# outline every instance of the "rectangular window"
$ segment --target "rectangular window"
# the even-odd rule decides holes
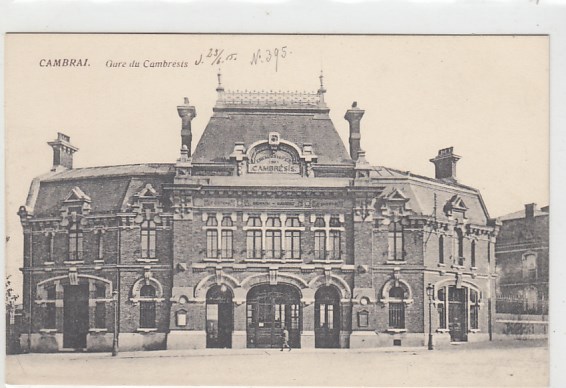
[[[320,260],[325,260],[326,258],[326,239],[325,232],[323,231],[316,231],[315,234],[315,259]]]
[[[262,234],[260,230],[253,230],[247,232],[247,238],[246,236],[247,244],[247,259],[260,259],[262,256]]]
[[[291,308],[291,329],[299,329],[300,323],[299,316],[300,318],[300,307],[298,304],[294,304],[290,306]]]
[[[53,242],[54,238],[53,234],[48,234],[47,238],[46,261],[49,262],[53,262]]]
[[[389,302],[389,327],[396,329],[405,329],[405,321],[404,303],[400,302]]]
[[[286,244],[286,258],[291,259],[301,259],[301,231],[286,231],[285,235],[286,237],[285,246]]]
[[[156,328],[156,303],[153,301],[140,301],[140,328]]]
[[[47,302],[45,306],[44,329],[56,329],[56,306],[55,302],[56,298],[56,290],[55,286],[51,286],[46,289],[48,304]]]
[[[404,261],[404,246],[403,229],[399,222],[393,222],[388,235],[389,260],[394,261]]]
[[[79,261],[82,259],[83,243],[83,235],[81,231],[74,230],[69,233],[69,261]]]
[[[479,327],[479,318],[478,320],[479,307],[477,304],[470,306],[470,328],[473,329],[478,329]]]
[[[156,235],[155,224],[151,221],[144,221],[141,226],[141,251],[143,259],[156,259]]]
[[[100,232],[97,236],[97,259],[99,260],[103,260],[104,254],[103,234],[101,233]]]
[[[281,241],[282,243],[281,235],[281,231],[277,230],[266,230],[266,257],[276,259],[281,258]]]
[[[207,257],[210,258],[217,258],[218,254],[218,231],[216,230],[208,230],[206,231],[207,241],[206,245]]]
[[[105,329],[106,327],[106,303],[103,301],[98,301],[96,302],[95,311],[95,328],[101,329]]]
[[[221,257],[224,258],[232,258],[233,256],[233,231],[231,230],[222,230],[221,233]]]
[[[446,324],[445,307],[444,303],[439,303],[438,306],[439,327],[441,329],[446,329]]]
[[[328,245],[329,245],[328,250],[328,256],[330,260],[339,260],[341,257],[341,232],[339,231],[330,231]]]
[[[441,235],[439,238],[438,243],[439,241],[439,253],[438,260],[440,264],[444,264],[444,236]]]
[[[471,243],[471,267],[476,267],[476,243],[477,242],[473,241]]]

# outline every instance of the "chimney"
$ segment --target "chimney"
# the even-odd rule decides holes
[[[525,204],[525,218],[534,218],[536,209],[537,209],[537,204],[535,203],[531,203],[529,204]]]
[[[181,132],[182,148],[186,146],[188,150],[188,156],[191,156],[191,149],[192,137],[191,122],[194,117],[196,117],[196,110],[194,106],[189,106],[189,100],[186,96],[184,99],[184,104],[177,107],[178,113],[182,120],[182,128]]]
[[[358,156],[358,153],[361,149],[360,142],[361,138],[360,127],[360,122],[365,112],[365,111],[357,107],[357,103],[358,102],[354,101],[351,108],[346,113],[344,117],[349,123],[350,134],[349,136],[350,152],[350,156],[353,160],[357,160]]]
[[[449,147],[438,151],[438,155],[434,158],[429,160],[435,165],[435,178],[448,180],[454,182],[456,181],[456,164],[461,157],[453,153],[453,147]]]
[[[58,132],[57,135],[57,139],[47,143],[53,148],[53,166],[51,171],[58,171],[62,169],[73,169],[73,155],[78,149],[70,144],[70,137],[62,133]]]

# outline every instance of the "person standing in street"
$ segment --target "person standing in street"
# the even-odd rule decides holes
[[[284,348],[288,348],[290,352],[291,351],[291,347],[289,344],[289,331],[288,331],[286,326],[284,326],[281,335],[281,352],[282,350],[283,352]]]

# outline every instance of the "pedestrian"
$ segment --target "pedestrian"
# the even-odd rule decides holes
[[[289,344],[289,332],[286,327],[283,327],[283,329],[281,333],[281,350],[279,351],[283,351],[285,349],[283,348],[288,348],[290,352],[291,351],[291,347]]]

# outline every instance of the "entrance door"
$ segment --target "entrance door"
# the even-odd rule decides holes
[[[339,348],[340,321],[340,299],[337,290],[331,286],[320,288],[315,295],[315,348]]]
[[[467,341],[467,319],[466,315],[467,307],[466,301],[467,297],[465,288],[457,288],[454,286],[450,286],[448,290],[449,296],[449,329],[451,337],[451,341],[458,342]]]
[[[248,347],[255,348],[276,348],[281,346],[281,336],[284,326],[289,332],[289,343],[291,347],[296,348],[300,347],[300,297],[298,291],[291,286],[283,285],[272,286],[270,285],[255,286],[248,294],[247,301],[247,341]]]
[[[229,289],[224,286],[214,286],[207,292],[206,317],[207,348],[231,348],[232,342],[233,320],[233,310],[232,295]]]
[[[78,285],[68,285],[64,287],[64,311],[63,334],[63,347],[67,348],[82,349],[86,348],[86,339],[89,328],[89,309],[88,305],[89,295],[89,289],[88,284],[82,284]]]

